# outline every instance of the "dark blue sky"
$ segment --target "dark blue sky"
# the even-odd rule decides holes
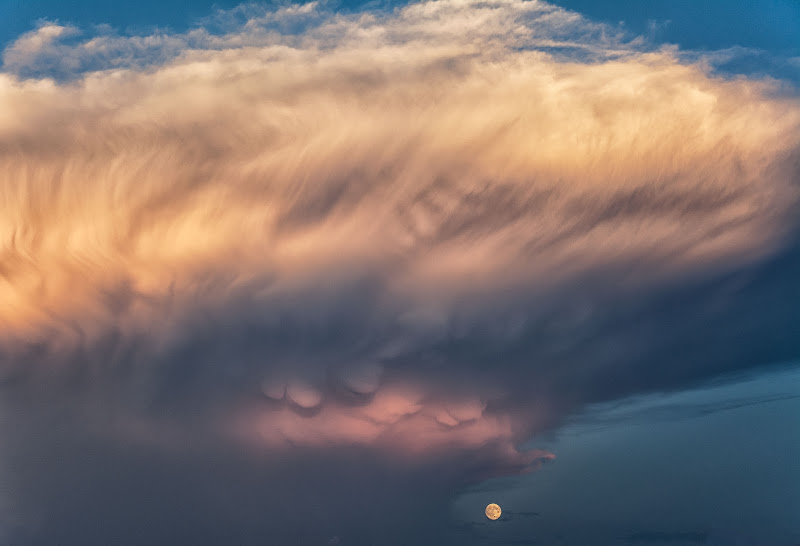
[[[797,62],[790,63],[788,59],[800,57],[800,2],[793,0],[657,0],[649,1],[625,0],[603,1],[581,0],[559,0],[554,3],[601,21],[620,24],[635,34],[646,36],[657,42],[676,44],[683,49],[708,51],[739,47],[757,50],[722,64],[719,68],[726,74],[768,75],[800,83],[800,69]]]
[[[593,18],[611,23],[620,22],[637,34],[649,35],[653,32],[658,39],[689,49],[721,49],[735,46],[765,49],[769,51],[785,51],[796,56],[800,49],[800,4],[792,0],[699,0],[655,0],[644,2],[633,0],[621,0],[597,2],[589,0],[559,0],[554,3]]]

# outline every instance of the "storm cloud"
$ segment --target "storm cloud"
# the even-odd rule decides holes
[[[553,454],[518,447],[587,404],[647,391],[678,388],[731,371],[800,355],[797,233],[800,109],[796,97],[776,81],[719,77],[700,58],[625,35],[543,2],[442,0],[342,16],[310,3],[271,11],[251,6],[217,14],[186,34],[142,36],[88,35],[72,27],[47,22],[7,47],[0,79],[0,422],[5,443],[0,452],[0,516],[15,524],[0,524],[0,540],[37,543],[68,535],[83,543],[212,540],[383,543],[432,540],[433,514],[454,489],[478,480],[535,469]],[[364,523],[379,512],[388,527]]]

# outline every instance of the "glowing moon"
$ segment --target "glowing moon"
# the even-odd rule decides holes
[[[493,503],[486,506],[485,512],[486,517],[491,520],[496,520],[500,517],[501,513],[501,509],[499,505]]]

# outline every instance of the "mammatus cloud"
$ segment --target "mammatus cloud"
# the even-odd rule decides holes
[[[431,503],[455,484],[523,470],[552,455],[515,447],[585,403],[699,379],[726,369],[763,363],[774,355],[757,349],[768,340],[784,354],[797,354],[791,332],[777,328],[794,310],[764,311],[759,301],[786,296],[765,289],[761,278],[794,272],[800,107],[772,82],[714,77],[702,64],[687,64],[674,50],[654,48],[542,2],[443,0],[380,12],[334,15],[313,4],[268,11],[249,6],[223,14],[187,34],[137,37],[83,36],[69,26],[43,25],[6,49],[0,83],[0,370],[8,411],[41,430],[80,430],[88,451],[139,469],[151,468],[155,447],[177,460],[191,452],[203,461],[180,476],[221,468],[241,503],[286,490],[250,492],[280,475],[306,477],[289,453],[364,484],[390,467],[429,485]],[[34,456],[15,470],[20,510],[42,501],[31,481],[47,462]],[[20,453],[46,453],[57,435],[23,433],[14,444]],[[80,442],[69,439],[66,458],[81,469]],[[315,488],[296,486],[299,505],[310,502]],[[370,464],[352,464],[349,450],[370,454]],[[361,540],[374,540],[382,531],[362,528]],[[139,446],[123,457],[115,445]],[[201,501],[185,513],[213,509]],[[217,520],[231,523],[245,517],[244,512]]]

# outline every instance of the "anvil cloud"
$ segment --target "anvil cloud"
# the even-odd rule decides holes
[[[676,387],[726,371],[798,355],[796,336],[781,327],[797,310],[765,310],[759,302],[786,297],[762,279],[789,276],[798,269],[796,241],[800,104],[776,81],[716,77],[706,64],[538,1],[439,1],[340,16],[311,3],[270,11],[249,6],[218,14],[188,33],[145,36],[87,35],[72,27],[47,22],[7,47],[0,79],[0,367],[4,436],[11,438],[0,465],[22,534],[34,542],[69,525],[67,515],[43,530],[32,509],[47,496],[57,514],[70,502],[31,485],[43,470],[57,491],[69,489],[41,455],[59,444],[79,474],[90,475],[75,453],[135,445],[132,467],[151,468],[150,453],[163,453],[168,463],[200,452],[241,478],[223,474],[241,503],[295,493],[303,505],[315,492],[295,483],[251,493],[287,464],[302,483],[307,471],[286,462],[292,452],[371,489],[367,477],[389,467],[437,492],[489,476],[521,471],[552,455],[517,447],[583,405],[647,390]],[[310,530],[301,542],[335,534],[337,524],[369,541],[385,536],[340,514]],[[289,523],[241,536],[297,537]],[[351,448],[371,454],[370,464],[352,464]],[[111,524],[82,543],[118,536]],[[64,429],[92,440],[54,440]],[[219,510],[198,500],[185,513]],[[420,531],[404,521],[402,542]]]

